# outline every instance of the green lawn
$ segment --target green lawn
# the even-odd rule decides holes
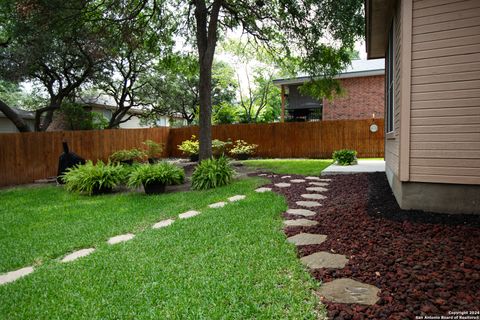
[[[332,160],[304,159],[264,159],[260,160],[249,160],[243,161],[244,164],[251,167],[268,170],[279,174],[288,174],[311,175],[320,175],[321,172],[332,163]]]
[[[280,214],[287,208],[283,198],[273,193],[256,193],[252,191],[264,180],[248,179],[214,190],[199,192],[186,192],[149,197],[138,194],[108,195],[97,197],[84,197],[69,194],[57,187],[35,188],[21,188],[0,192],[2,207],[0,211],[0,246],[2,269],[9,270],[28,265],[35,261],[44,261],[36,269],[34,273],[9,284],[0,286],[0,319],[269,319],[314,319],[325,312],[312,293],[317,285],[298,260],[294,246],[285,241]],[[155,222],[190,209],[200,210],[203,214],[186,220],[178,220],[171,226],[156,231],[148,227]],[[75,248],[96,247],[94,254],[73,262],[62,264],[57,259]],[[224,199],[235,194],[246,194],[247,198],[219,209],[208,209],[207,204]],[[138,234],[132,241],[112,246],[106,244],[106,238],[126,231]]]

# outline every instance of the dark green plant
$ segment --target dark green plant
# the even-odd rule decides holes
[[[141,143],[146,147],[146,151],[145,152],[148,158],[153,158],[160,157],[162,153],[163,149],[163,144],[155,142],[156,141],[151,140],[147,140]]]
[[[355,163],[357,159],[356,157],[357,153],[358,152],[354,150],[342,149],[343,150],[338,150],[333,153],[332,157],[336,162],[339,165],[345,166],[346,165],[350,165]]]
[[[180,184],[184,182],[185,175],[183,169],[178,167],[173,164],[166,162],[159,162],[155,164],[144,164],[134,167],[129,177],[128,181],[128,185],[132,187],[138,187],[143,184],[144,186],[153,183],[159,183],[163,184],[168,185]]]
[[[230,141],[223,141],[218,139],[214,139],[213,141],[212,139],[212,151],[214,156],[217,157],[218,157],[227,153],[227,151],[228,147],[233,143]]]
[[[143,151],[138,149],[132,149],[128,150],[120,150],[113,153],[109,158],[110,161],[115,163],[123,161],[140,161],[144,159],[146,155],[147,154]]]
[[[202,161],[197,167],[194,172],[192,176],[192,188],[195,190],[201,190],[219,187],[230,183],[235,173],[228,160],[226,157],[223,156],[217,159],[210,159]]]
[[[62,176],[67,190],[72,192],[85,193],[90,195],[93,193],[104,191],[109,191],[124,181],[127,173],[124,168],[124,167],[118,164],[105,163],[99,160],[95,165],[92,161],[87,161],[85,165],[81,165],[68,169],[66,173]]]

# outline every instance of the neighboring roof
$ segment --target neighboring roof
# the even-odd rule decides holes
[[[81,97],[78,102],[87,106],[101,108],[109,110],[113,110],[116,109],[116,104],[115,100],[111,97],[107,95],[98,95],[100,96],[92,97],[93,96],[87,97]],[[128,112],[130,114],[137,114],[135,115],[143,114],[146,112],[142,109],[131,108]]]
[[[367,58],[369,59],[384,58],[385,56],[387,37],[389,28],[391,24],[394,8],[395,0],[365,0],[366,26],[366,42]]]
[[[351,64],[341,73],[334,78],[340,79],[347,78],[362,77],[380,75],[385,75],[385,59],[377,59],[375,60],[352,60]],[[273,80],[274,85],[297,84],[301,84],[305,82],[310,80],[310,76],[304,74],[294,78],[278,79]]]
[[[11,107],[11,109],[17,113],[21,118],[27,120],[31,120],[35,119],[35,112],[31,111],[29,111],[14,107]],[[0,117],[6,118],[6,117],[3,112],[0,111]]]

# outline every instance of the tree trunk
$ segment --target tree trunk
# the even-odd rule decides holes
[[[0,111],[15,125],[19,132],[30,132],[32,131],[28,126],[26,122],[13,110],[5,103],[1,100],[0,101]]]
[[[212,146],[211,142],[212,138],[211,131],[211,117],[212,113],[211,98],[211,90],[212,86],[211,83],[212,77],[211,62],[209,66],[207,61],[201,61],[200,70],[199,99],[200,104],[199,117],[199,125],[200,129],[199,134],[199,141],[200,145],[199,156],[200,161],[212,157]]]

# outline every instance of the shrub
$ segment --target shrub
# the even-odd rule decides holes
[[[197,167],[194,172],[192,176],[192,188],[195,190],[201,190],[213,188],[229,184],[233,178],[234,172],[227,158],[223,156],[217,159],[210,159],[202,161]]]
[[[153,183],[159,183],[167,185],[176,184],[180,184],[184,182],[185,175],[183,169],[178,167],[173,164],[166,162],[159,162],[155,164],[145,164],[139,165],[133,168],[128,181],[128,185],[134,187],[138,187],[143,184],[144,186]]]
[[[111,191],[115,187],[124,181],[127,173],[124,168],[124,167],[118,164],[105,163],[99,160],[95,165],[91,161],[87,161],[85,165],[81,165],[69,168],[63,176],[63,180],[65,181],[65,186],[68,191],[81,193],[94,194],[102,193]]]
[[[151,159],[160,157],[162,153],[163,149],[163,144],[158,143],[152,140],[147,140],[141,143],[146,147],[145,155],[146,153],[147,157]]]
[[[341,149],[343,150],[340,150],[334,151],[333,156],[332,156],[338,165],[348,165],[355,164],[357,159],[356,157],[357,153],[355,150]]]
[[[230,152],[233,155],[237,155],[241,154],[250,155],[254,153],[256,148],[259,146],[255,144],[249,144],[243,140],[236,140]]]
[[[225,154],[229,145],[231,144],[231,141],[222,141],[217,139],[213,139],[215,140],[212,140],[212,152],[215,157],[218,157]]]
[[[120,150],[113,153],[109,158],[109,160],[115,163],[121,162],[134,161],[141,161],[145,158],[146,154],[144,151],[137,149],[131,149],[129,150]]]
[[[192,135],[191,139],[183,141],[179,146],[178,144],[178,149],[182,151],[183,153],[187,155],[191,155],[198,154],[199,152],[199,141],[197,140],[195,135]]]

